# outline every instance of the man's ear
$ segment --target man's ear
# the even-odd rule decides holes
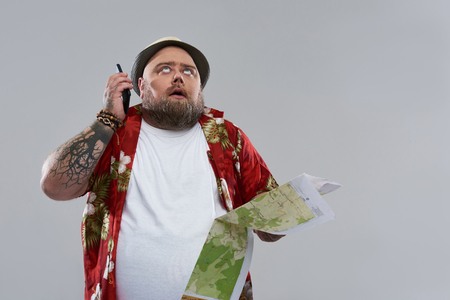
[[[142,100],[144,96],[144,92],[143,81],[144,81],[142,77],[140,77],[138,81],[139,88],[140,92],[140,97]]]

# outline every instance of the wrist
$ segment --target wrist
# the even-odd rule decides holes
[[[97,115],[97,120],[101,123],[112,129],[114,132],[118,129],[123,126],[123,122],[118,118],[118,116],[108,110],[102,109]]]

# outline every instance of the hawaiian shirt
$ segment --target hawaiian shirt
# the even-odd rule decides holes
[[[122,127],[114,134],[90,179],[87,201],[82,220],[82,238],[84,257],[85,279],[85,300],[116,299],[114,262],[116,257],[116,249],[124,204],[139,135],[142,118],[141,105],[131,107]],[[223,118],[223,112],[205,107],[204,112],[199,121],[204,132],[209,148],[207,154],[216,177],[218,189],[224,206],[229,211],[249,201],[259,193],[273,189],[277,184],[263,160],[244,133],[236,126]],[[251,296],[251,283],[249,275],[240,299],[246,299]]]

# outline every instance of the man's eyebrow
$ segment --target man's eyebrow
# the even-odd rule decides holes
[[[193,65],[185,64],[181,63],[181,66],[194,69],[196,70],[197,69],[195,65]]]
[[[161,66],[165,65],[174,66],[176,63],[173,61],[169,61],[167,62],[162,62],[158,64],[154,67],[154,70],[158,69]],[[191,68],[197,70],[196,66],[195,65],[191,65],[182,63],[180,64],[182,67]]]

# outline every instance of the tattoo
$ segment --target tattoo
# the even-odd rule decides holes
[[[104,109],[111,111],[113,111],[114,106],[114,102],[112,100],[111,95],[116,91],[117,87],[116,85],[112,90],[111,94],[105,91],[105,93],[103,102],[104,106]],[[108,87],[111,88],[111,86]]]
[[[62,180],[62,184],[67,188],[77,185],[83,185],[89,178],[111,137],[113,132],[108,130],[105,126],[96,121],[91,126],[75,137],[55,150],[54,157],[55,162],[54,165],[50,172],[54,177],[59,177],[59,180]]]
[[[104,107],[106,110],[113,111],[114,105],[114,104],[111,98],[108,96],[106,99],[105,104],[104,102]]]

